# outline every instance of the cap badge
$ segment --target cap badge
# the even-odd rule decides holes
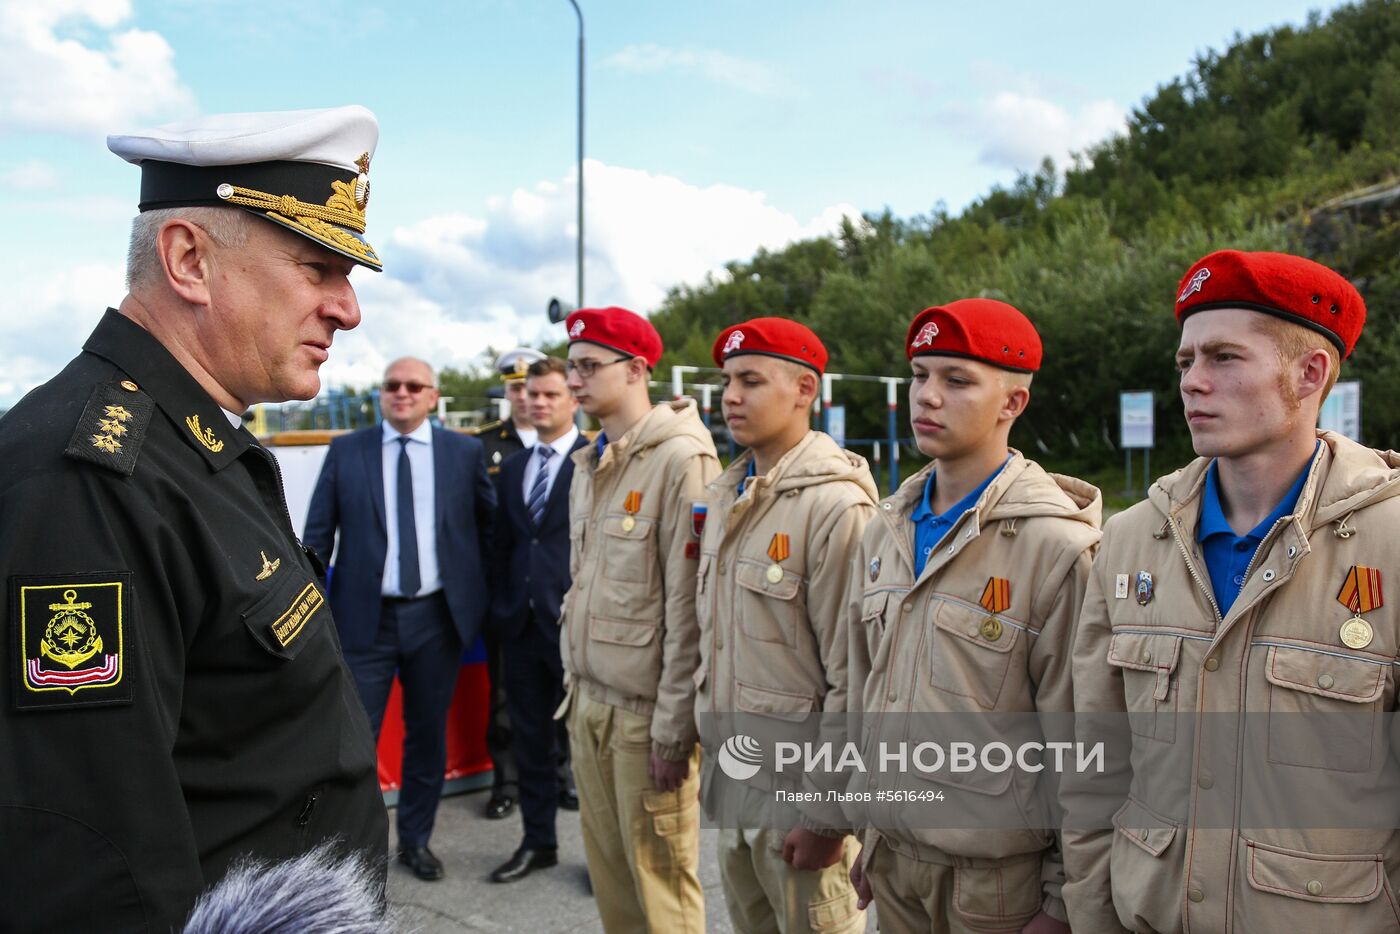
[[[362,213],[366,209],[370,192],[370,184],[367,174],[369,170],[370,154],[366,151],[356,160],[356,164],[360,171],[354,185],[354,201]]]
[[[1373,627],[1360,615],[1380,607],[1384,604],[1380,569],[1358,566],[1351,566],[1336,599],[1353,612],[1353,617],[1341,625],[1338,635],[1344,644],[1353,649],[1362,649],[1370,644],[1374,635]]]
[[[636,490],[628,491],[623,504],[623,509],[627,514],[622,521],[621,527],[624,532],[631,532],[636,526],[635,514],[639,512],[642,500],[642,493]]]
[[[1179,296],[1177,300],[1178,304],[1184,302],[1187,298],[1193,294],[1201,291],[1205,282],[1210,278],[1211,274],[1209,268],[1202,268],[1195,273],[1189,281],[1186,287]]]
[[[782,581],[784,576],[784,571],[780,563],[790,556],[790,539],[788,534],[779,532],[774,534],[767,549],[767,553],[774,563],[768,567],[765,576],[769,583],[776,584]]]
[[[722,354],[727,355],[739,349],[745,339],[744,332],[737,330],[730,334],[723,348]]]
[[[912,344],[913,347],[927,346],[931,346],[934,339],[939,333],[936,323],[932,322],[927,322],[921,329]]]
[[[585,324],[582,320],[578,320],[569,330],[569,335],[571,339],[576,339],[585,331]]]

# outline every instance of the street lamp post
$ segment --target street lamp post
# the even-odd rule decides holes
[[[585,54],[584,23],[582,13],[577,0],[568,0],[575,10],[578,20],[578,71],[577,124],[577,266],[576,307],[584,307],[584,68]]]

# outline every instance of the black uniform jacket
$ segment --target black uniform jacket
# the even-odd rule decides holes
[[[240,853],[275,859],[291,857],[334,835],[382,863],[388,840],[370,729],[342,657],[317,567],[294,535],[274,458],[243,428],[234,429],[218,405],[148,331],[109,309],[77,358],[0,419],[0,564],[7,635],[0,649],[0,931],[166,931],[179,924],[202,888],[218,880]]]
[[[518,433],[512,419],[492,422],[479,427],[473,434],[481,441],[485,449],[488,475],[496,482],[499,478],[501,465],[505,458],[516,452],[524,449],[524,444]]]

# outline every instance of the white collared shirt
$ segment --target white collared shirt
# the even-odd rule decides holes
[[[426,596],[442,588],[436,550],[435,509],[435,484],[432,431],[430,423],[426,420],[408,436],[407,450],[412,474],[415,528],[418,546],[421,585],[415,596]],[[384,596],[401,596],[398,567],[399,559],[397,489],[400,433],[386,421],[382,423],[382,456],[387,544],[381,591]]]
[[[571,426],[566,433],[548,444],[555,452],[546,463],[548,474],[546,490],[546,499],[550,495],[555,480],[565,458],[569,456],[571,449],[579,435],[578,426]],[[524,472],[522,492],[528,508],[530,496],[540,465],[538,450],[539,444],[532,448]]]

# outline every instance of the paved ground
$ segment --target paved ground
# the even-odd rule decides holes
[[[524,932],[530,934],[573,932],[600,934],[603,930],[587,885],[578,814],[559,811],[560,865],[535,872],[520,882],[504,885],[489,882],[489,873],[512,854],[521,839],[519,813],[498,822],[481,816],[487,793],[477,792],[445,798],[441,803],[431,846],[446,866],[446,879],[435,883],[421,883],[402,866],[392,863],[389,875],[389,897],[402,931],[423,934],[461,934],[465,932]],[[720,889],[714,830],[702,830],[700,877],[705,891],[708,932],[733,932]],[[867,929],[875,930],[872,917]]]

